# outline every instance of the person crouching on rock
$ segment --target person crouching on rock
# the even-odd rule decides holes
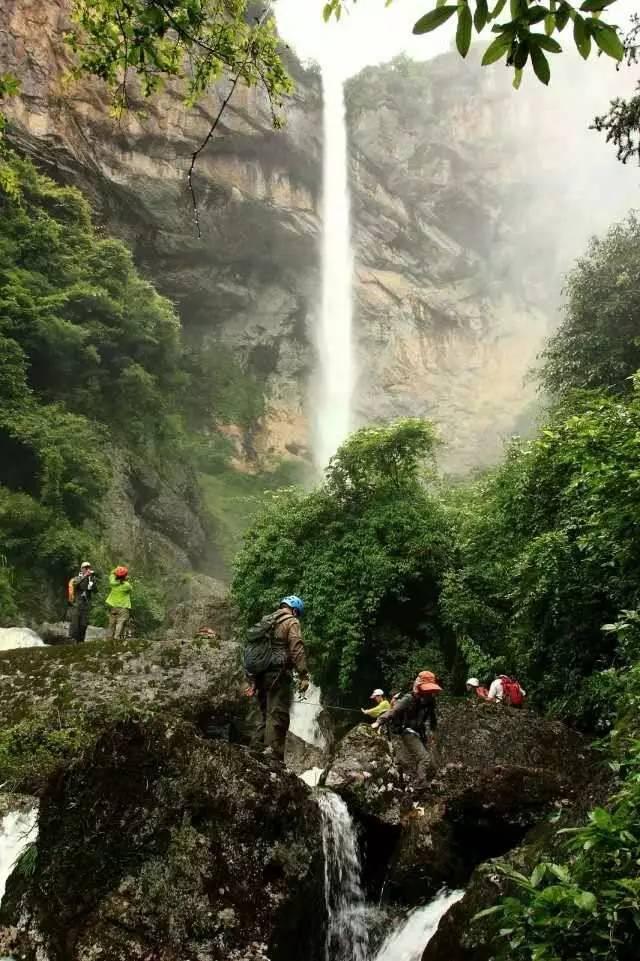
[[[411,693],[401,697],[390,711],[380,717],[374,725],[388,730],[392,736],[399,758],[401,766],[413,775],[415,789],[422,790],[428,786],[429,754],[426,746],[428,737],[427,724],[432,736],[437,727],[436,696],[442,689],[431,671],[422,671],[417,675]]]
[[[89,615],[93,593],[96,587],[96,578],[90,563],[85,561],[81,564],[79,573],[70,579],[68,586],[68,602],[72,607],[69,628],[69,639],[75,643],[80,643],[84,642],[89,621]]]
[[[380,688],[376,688],[369,697],[374,703],[372,707],[367,709],[361,707],[361,712],[365,715],[374,720],[390,710],[391,705],[385,696],[384,691]]]
[[[466,681],[466,689],[468,694],[472,695],[472,698],[476,698],[486,700],[489,696],[489,692],[487,688],[481,685],[479,679],[472,677]]]
[[[128,570],[126,566],[120,565],[113,570],[109,576],[110,592],[106,599],[106,604],[109,610],[109,617],[108,638],[112,640],[121,638],[126,625],[130,617],[132,602],[132,585],[128,577]]]
[[[293,669],[298,673],[298,691],[302,696],[308,690],[310,682],[300,624],[300,618],[304,612],[304,604],[301,598],[295,595],[289,595],[283,599],[275,612],[265,617],[248,631],[244,657],[245,669],[249,684],[247,696],[256,696],[260,714],[254,741],[255,745],[264,748],[264,753],[283,762],[284,758],[286,736],[289,728],[292,696]]]

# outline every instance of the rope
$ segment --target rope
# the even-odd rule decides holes
[[[340,706],[317,702],[312,702],[305,699],[297,699],[293,702],[299,706],[303,706],[327,708],[334,710],[345,712],[356,713],[360,712],[360,708],[345,708]]]

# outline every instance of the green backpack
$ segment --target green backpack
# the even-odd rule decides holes
[[[279,650],[274,645],[276,625],[283,620],[283,611],[279,610],[264,617],[256,624],[247,629],[244,653],[244,668],[246,673],[253,676],[265,673],[266,671],[281,668],[286,664],[288,657],[286,650]]]

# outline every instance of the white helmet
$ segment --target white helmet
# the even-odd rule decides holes
[[[475,678],[476,677],[471,677],[466,681],[467,686],[475,687],[479,687],[480,683],[479,679]]]
[[[87,561],[85,561],[81,563],[80,568],[91,568],[91,564]]]
[[[374,690],[370,696],[370,700],[378,696],[383,697],[384,693],[382,689],[378,688]]]

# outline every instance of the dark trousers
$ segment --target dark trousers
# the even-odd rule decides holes
[[[78,601],[72,606],[69,628],[69,638],[72,642],[79,643],[84,642],[89,620],[89,604]]]
[[[425,788],[428,784],[430,769],[430,755],[428,750],[421,738],[414,734],[406,732],[393,738],[396,755],[403,773],[414,786],[420,789]]]
[[[258,721],[255,741],[256,745],[271,748],[275,756],[280,760],[284,760],[285,743],[290,720],[290,709],[292,694],[292,674],[288,671],[279,670],[266,672],[256,678],[256,696],[260,712],[260,717]]]

